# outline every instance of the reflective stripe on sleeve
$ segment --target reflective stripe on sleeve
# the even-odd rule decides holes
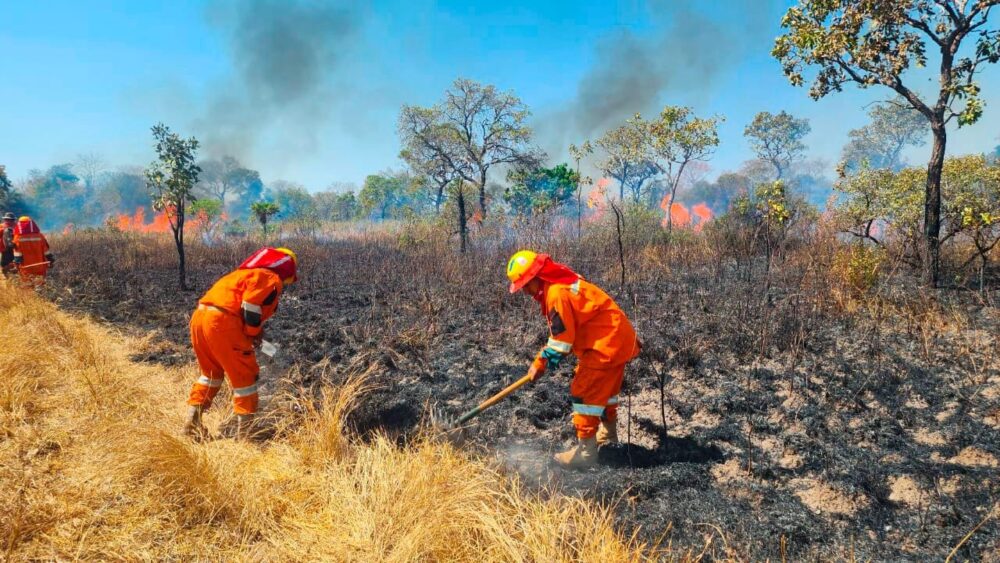
[[[619,396],[617,395],[610,398],[607,403],[610,406],[619,404]]]
[[[237,397],[245,397],[257,394],[258,391],[257,384],[253,384],[247,387],[237,388],[233,388],[233,395]]]
[[[253,313],[262,314],[262,307],[258,305],[244,301],[242,303],[242,308],[245,310]]]
[[[567,354],[571,351],[572,345],[569,343],[564,342],[551,338],[549,338],[546,345],[547,347],[552,349],[561,354]]]
[[[23,242],[40,242],[43,238],[39,236],[22,236],[18,238],[18,243]]]
[[[208,377],[203,375],[198,379],[197,383],[211,388],[220,388],[223,382],[223,379],[212,379]]]
[[[572,407],[573,413],[584,415],[595,416],[599,417],[604,415],[605,406],[594,405],[590,405],[579,403],[573,403]]]

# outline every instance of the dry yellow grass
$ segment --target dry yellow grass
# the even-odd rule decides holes
[[[320,406],[300,405],[294,425],[263,446],[222,439],[199,445],[177,436],[193,368],[169,369],[132,363],[127,358],[132,341],[83,319],[73,318],[30,293],[0,290],[0,326],[4,326],[0,360],[0,559],[17,560],[492,561],[638,561],[650,559],[684,560],[695,556],[643,544],[615,530],[609,510],[589,502],[556,494],[533,495],[485,462],[470,457],[449,445],[427,439],[403,448],[386,439],[354,444],[342,432],[343,417],[364,384],[360,377],[337,389],[328,389]]]

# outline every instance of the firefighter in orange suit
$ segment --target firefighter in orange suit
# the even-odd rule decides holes
[[[234,411],[238,418],[237,438],[248,438],[258,404],[257,382],[259,370],[254,349],[263,337],[263,325],[277,309],[279,299],[285,287],[297,280],[297,257],[290,249],[265,247],[259,250],[248,258],[234,271],[221,278],[199,301],[190,323],[190,332],[201,375],[191,389],[188,400],[189,412],[184,428],[184,433],[199,439],[207,434],[201,419],[202,412],[209,407],[226,377],[233,392]]]
[[[571,352],[577,356],[578,362],[570,388],[574,422],[578,444],[569,450],[555,455],[555,462],[566,467],[587,467],[596,463],[598,446],[617,442],[617,406],[626,364],[638,355],[640,347],[636,334],[626,315],[604,291],[585,280],[569,268],[552,260],[548,255],[523,250],[513,255],[507,264],[507,275],[511,282],[510,292],[523,291],[538,301],[549,326],[550,334],[546,344],[537,355],[529,371],[535,380],[542,375],[548,366],[557,367],[562,359]]]
[[[24,284],[37,287],[44,284],[44,280],[49,268],[54,262],[54,258],[51,252],[46,238],[36,223],[29,216],[21,216],[14,227],[13,236],[14,251],[13,256],[13,261],[20,274],[21,280]]]

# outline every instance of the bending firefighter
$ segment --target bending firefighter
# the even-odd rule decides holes
[[[17,221],[13,230],[13,262],[19,273],[22,282],[26,285],[37,287],[43,285],[49,268],[54,262],[54,258],[51,252],[46,238],[36,223],[29,216],[22,216]]]
[[[199,301],[190,323],[190,332],[201,375],[191,389],[188,401],[190,408],[184,428],[185,433],[197,438],[206,436],[207,432],[201,420],[202,412],[208,409],[226,377],[232,389],[235,414],[238,420],[237,438],[249,438],[258,403],[257,382],[259,371],[254,348],[263,339],[263,325],[277,310],[279,298],[286,287],[297,280],[297,257],[290,249],[265,247],[259,250],[248,258],[234,271],[221,278]]]
[[[639,344],[635,332],[625,314],[605,292],[585,280],[569,268],[553,261],[548,255],[523,250],[513,255],[507,266],[507,274],[511,282],[510,292],[523,291],[538,301],[549,325],[550,335],[546,345],[537,355],[529,372],[536,381],[549,366],[556,367],[570,351],[577,356],[578,362],[570,388],[574,424],[578,441],[576,446],[554,457],[556,462],[565,467],[587,467],[596,463],[598,446],[617,442],[617,406],[626,364],[639,354]]]

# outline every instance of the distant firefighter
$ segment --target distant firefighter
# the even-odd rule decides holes
[[[14,265],[14,245],[13,238],[16,221],[14,214],[10,212],[6,212],[3,216],[0,226],[0,271],[5,276],[13,274],[16,269]]]
[[[44,284],[44,280],[50,267],[55,261],[48,244],[47,240],[36,223],[29,216],[21,216],[14,227],[13,238],[14,248],[13,261],[20,275],[22,282],[28,285],[37,287]]]
[[[258,404],[257,382],[259,370],[254,347],[263,340],[264,324],[277,309],[279,299],[284,289],[297,280],[297,257],[293,251],[283,248],[264,247],[251,255],[234,271],[219,279],[199,301],[190,323],[191,338],[201,375],[191,389],[188,401],[190,407],[183,433],[198,438],[206,436],[201,413],[209,407],[226,377],[232,389],[234,408],[238,421],[237,438],[249,438]]]
[[[513,255],[507,266],[511,294],[521,290],[538,301],[549,325],[550,333],[546,344],[537,355],[529,372],[535,380],[542,375],[548,366],[557,367],[564,357],[571,352],[577,356],[578,362],[570,387],[573,416],[578,442],[576,446],[553,457],[563,467],[587,467],[596,463],[598,446],[617,442],[617,406],[626,364],[638,355],[640,347],[635,331],[624,313],[604,291],[585,280],[567,266],[555,262],[547,255],[523,250]]]

